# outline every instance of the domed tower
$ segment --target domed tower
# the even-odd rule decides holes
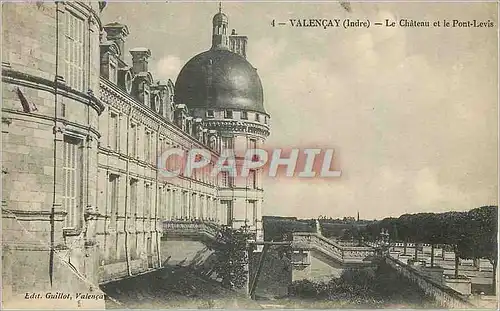
[[[234,149],[237,160],[242,160],[247,149],[261,148],[270,131],[269,125],[270,117],[264,108],[262,84],[256,69],[246,60],[246,50],[247,36],[236,35],[234,29],[231,35],[227,35],[228,25],[228,18],[219,7],[219,11],[213,18],[212,48],[195,56],[184,65],[176,81],[175,88],[175,100],[177,104],[186,104],[194,118],[202,118],[205,127],[212,131],[216,131],[220,135],[222,149]],[[231,225],[235,228],[245,227],[256,233],[258,239],[262,239],[262,225],[261,221],[263,197],[262,176],[261,170],[250,170],[248,177],[232,177],[225,172],[221,173],[219,198],[222,210],[226,212],[226,224]]]
[[[228,17],[222,11],[220,3],[219,5],[219,12],[214,15],[212,22],[213,26],[212,31],[212,46],[218,48],[223,48],[228,46],[229,40],[227,35],[228,23]]]

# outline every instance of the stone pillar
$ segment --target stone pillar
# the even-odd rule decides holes
[[[208,195],[204,197],[204,208],[205,206],[204,215],[205,219],[209,219],[209,214],[210,216],[209,211],[210,211],[209,206],[210,198]]]
[[[199,218],[203,220],[206,218],[205,209],[205,196],[201,194],[200,194],[198,198],[199,203],[198,204],[199,214]]]
[[[174,204],[173,206],[174,216],[176,218],[180,218],[182,215],[181,198],[180,199],[181,191],[180,193],[179,189],[175,189],[174,192],[173,200]]]
[[[197,219],[200,217],[199,212],[199,205],[198,194],[194,192],[192,192],[190,197],[191,201],[191,207],[192,217],[193,219]]]
[[[218,223],[227,224],[226,222],[225,215],[225,211],[219,200],[215,199],[214,198],[215,212],[215,217]]]

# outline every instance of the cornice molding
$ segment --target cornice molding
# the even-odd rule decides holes
[[[94,96],[92,91],[90,90],[86,93],[76,90],[65,84],[58,79],[57,82],[9,68],[4,67],[2,70],[2,82],[19,85],[48,92],[70,98],[77,101],[90,106],[99,114],[103,113],[105,106],[99,99]]]
[[[56,211],[52,213],[51,211],[41,211],[23,210],[11,209],[3,208],[2,211],[3,217],[10,217],[8,216],[14,217],[19,220],[34,221],[39,220],[50,221],[53,214],[55,221],[62,221],[65,219],[67,212],[65,211]]]
[[[223,131],[240,132],[256,134],[265,137],[269,136],[270,133],[269,126],[254,122],[241,120],[234,120],[212,119],[207,119],[203,121],[205,127],[212,129],[215,129],[219,131]]]

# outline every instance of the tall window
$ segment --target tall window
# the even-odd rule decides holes
[[[221,175],[221,187],[228,187],[229,183],[228,178],[229,180],[229,176],[228,172],[222,172],[220,173]]]
[[[66,223],[66,227],[71,228],[76,228],[80,226],[80,219],[82,210],[81,206],[82,170],[82,140],[69,136],[64,136],[63,153],[63,208],[67,211]]]
[[[224,114],[224,118],[228,119],[232,119],[233,117],[233,111],[231,110],[225,110]]]
[[[70,11],[67,11],[65,15],[65,42],[64,46],[65,60],[65,80],[68,85],[80,91],[85,91],[84,63],[85,61],[85,21]]]
[[[110,225],[112,229],[116,229],[117,218],[118,210],[119,199],[118,188],[119,176],[115,174],[111,174],[110,173],[108,183],[109,181],[108,192],[109,190],[110,199],[109,204],[110,202],[110,216],[111,221]]]
[[[252,189],[256,189],[257,187],[257,174],[256,170],[253,170],[253,169],[249,171],[249,185]]]
[[[249,142],[249,149],[253,150],[257,149],[257,143],[256,139],[250,139]]]
[[[131,179],[130,182],[130,213],[132,217],[136,217],[135,216],[137,212],[138,192],[138,180],[136,179]]]
[[[145,131],[145,158],[144,160],[149,163],[151,162],[152,148],[152,136],[151,132],[147,131]]]
[[[225,149],[233,149],[234,147],[234,138],[232,137],[221,137],[222,143],[222,148]]]
[[[109,125],[109,146],[112,150],[117,151],[118,151],[118,135],[119,131],[118,124],[118,115],[115,113],[111,112],[110,114]]]
[[[150,218],[151,200],[151,185],[149,184],[145,184],[145,195],[144,208],[144,212],[143,214],[144,218],[148,219]]]
[[[138,134],[137,136],[138,131],[138,128],[136,124],[131,124],[130,127],[130,156],[134,158],[137,156],[137,140]]]
[[[234,177],[230,176],[229,172],[225,171],[224,171],[220,173],[221,175],[221,187],[227,187],[225,188],[232,187],[233,187],[234,183]]]
[[[256,225],[258,220],[257,209],[257,201],[253,200],[249,200],[249,202],[252,212],[252,221],[253,225]]]
[[[161,219],[165,219],[163,217],[163,212],[164,212],[163,208],[164,194],[164,187],[160,186],[159,188],[158,186],[157,206],[158,210],[158,215],[154,215]]]
[[[247,111],[241,111],[241,119],[248,119],[248,115]]]

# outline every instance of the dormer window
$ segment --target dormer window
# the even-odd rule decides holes
[[[206,117],[209,118],[214,118],[214,110],[210,109],[209,108],[206,112]]]
[[[153,107],[152,107],[155,112],[160,113],[160,96],[158,95],[154,95],[153,100]]]
[[[247,111],[241,111],[241,119],[247,120],[248,119],[248,115]]]
[[[132,75],[130,71],[127,71],[125,74],[124,80],[124,84],[126,92],[129,94],[131,94],[132,90],[132,86],[133,84],[132,79]]]
[[[255,117],[255,121],[258,122],[260,122],[260,114],[256,113]]]
[[[225,115],[223,116],[227,119],[232,119],[233,117],[233,111],[231,110],[225,110]]]

